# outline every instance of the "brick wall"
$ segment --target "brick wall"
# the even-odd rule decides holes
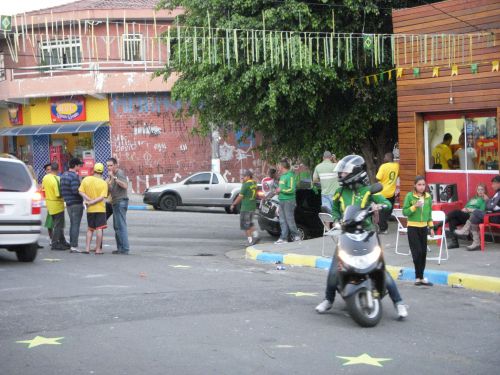
[[[111,141],[112,155],[117,158],[121,167],[126,173],[131,183],[132,192],[141,193],[149,186],[181,180],[192,173],[211,169],[211,146],[210,137],[203,138],[191,135],[190,131],[197,122],[192,116],[181,119],[175,117],[176,104],[171,102],[168,94],[125,94],[112,96],[109,101],[110,106]],[[221,164],[221,172],[230,181],[239,181],[241,169],[252,168],[259,179],[267,172],[267,166],[259,158],[259,154],[252,149],[257,141],[241,140],[238,133],[227,136],[221,135],[219,145]]]

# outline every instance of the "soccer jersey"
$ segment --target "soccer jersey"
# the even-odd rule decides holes
[[[325,160],[316,166],[314,171],[313,178],[320,180],[321,187],[321,191],[322,195],[326,195],[333,196],[333,195],[339,186],[338,179],[338,175],[335,171],[336,163],[334,163],[329,160]]]
[[[42,186],[44,190],[47,209],[50,215],[54,215],[64,211],[64,202],[60,192],[60,181],[59,177],[52,174],[48,174],[44,176],[42,182]]]
[[[92,200],[101,197],[106,198],[108,195],[108,186],[106,182],[101,178],[93,176],[88,176],[83,179],[80,186],[79,191],[85,194]],[[88,213],[106,212],[105,203],[105,199],[95,204],[89,206],[87,210]]]
[[[432,151],[432,155],[434,159],[434,164],[438,164],[441,165],[441,169],[449,169],[448,161],[452,159],[452,153],[450,147],[445,144],[441,143],[436,146]]]
[[[397,181],[399,174],[399,163],[395,162],[388,162],[381,165],[378,172],[376,176],[377,180],[383,185],[383,189],[380,193],[386,198],[392,198],[395,193]]]
[[[251,212],[255,211],[256,207],[256,195],[257,187],[256,182],[250,179],[243,183],[240,193],[243,197],[240,210],[242,212]]]

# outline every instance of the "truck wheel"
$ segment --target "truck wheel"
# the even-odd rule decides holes
[[[37,243],[35,243],[26,245],[20,247],[15,250],[18,261],[23,262],[33,262],[37,255],[38,247]]]
[[[165,195],[165,196],[161,198],[159,207],[160,205],[161,210],[168,211],[173,211],[176,209],[177,205],[177,198],[173,195]]]
[[[367,296],[368,290],[365,288],[363,288],[358,290],[352,295],[347,298],[346,301],[348,311],[353,320],[361,326],[364,327],[372,327],[378,324],[382,316],[382,306],[379,298],[373,298],[373,306],[370,308],[367,304]]]

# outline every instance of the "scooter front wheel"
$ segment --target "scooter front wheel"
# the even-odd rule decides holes
[[[365,288],[363,288],[358,290],[350,296],[346,298],[346,302],[349,313],[353,320],[363,327],[372,327],[378,324],[382,316],[382,305],[379,298],[372,297],[372,306],[369,306],[369,298],[368,293],[371,293]]]

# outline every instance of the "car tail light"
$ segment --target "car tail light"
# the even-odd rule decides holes
[[[37,215],[41,214],[42,198],[40,192],[35,192],[32,197],[32,202],[31,207],[32,205],[32,215]]]

